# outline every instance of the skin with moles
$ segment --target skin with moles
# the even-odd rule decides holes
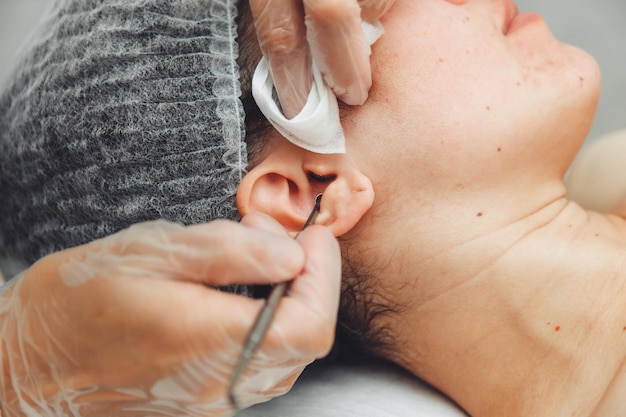
[[[342,218],[352,227],[336,228],[329,214],[327,225],[350,241],[350,254],[364,253],[352,261],[377,264],[380,300],[393,300],[399,312],[381,318],[392,331],[395,343],[386,356],[443,391],[474,417],[614,416],[626,414],[626,403],[620,394],[626,391],[626,224],[621,216],[589,212],[567,199],[562,178],[589,131],[600,94],[600,77],[597,63],[586,53],[557,41],[539,15],[522,15],[510,22],[510,3],[499,0],[398,0],[382,20],[386,33],[373,47],[372,62],[373,85],[365,105],[345,110],[343,123],[347,139],[348,154],[327,159],[298,150],[276,135],[270,141],[270,163],[275,163],[273,186],[283,180],[286,185],[272,189],[286,201],[299,202],[314,188],[294,172],[307,167],[321,175],[336,174],[339,181],[354,169],[369,179],[375,198],[368,204],[353,204]],[[322,203],[321,220],[342,204],[334,199],[331,183]],[[268,211],[276,218],[289,218],[289,210],[252,204],[252,208]],[[351,187],[349,177],[343,190],[363,189],[367,184]],[[344,199],[359,193],[343,192]],[[238,199],[246,202],[245,192]]]

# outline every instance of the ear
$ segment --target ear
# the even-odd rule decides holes
[[[341,154],[326,155],[316,154],[297,147],[283,138],[271,138],[270,143],[270,151],[265,159],[248,172],[240,184],[237,195],[237,203],[240,214],[244,216],[253,211],[263,212],[278,220],[284,227],[293,232],[299,231],[303,226],[314,205],[316,196],[323,192],[320,211],[315,223],[329,227],[335,236],[340,236],[350,230],[372,206],[374,198],[373,186],[370,181],[347,155]]]

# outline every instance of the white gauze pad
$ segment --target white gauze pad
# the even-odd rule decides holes
[[[345,137],[340,121],[337,99],[330,87],[324,82],[323,77],[315,62],[312,64],[313,84],[305,105],[299,114],[291,119],[286,119],[274,97],[274,84],[266,58],[262,58],[255,70],[252,82],[252,94],[260,110],[278,132],[295,145],[313,152],[322,154],[345,153]],[[365,36],[371,46],[385,32],[379,21],[372,25],[363,21],[362,25]]]

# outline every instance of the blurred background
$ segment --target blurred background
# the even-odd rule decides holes
[[[593,138],[610,131],[626,127],[626,0],[516,0],[521,10],[534,11],[541,13],[549,23],[557,38],[563,41],[580,47],[593,55],[599,62],[603,75],[604,87],[595,124],[589,137]],[[0,0],[0,85],[5,79],[15,53],[24,39],[36,23],[51,0]]]

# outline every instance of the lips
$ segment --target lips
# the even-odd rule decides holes
[[[512,22],[519,13],[519,9],[514,0],[504,0],[503,3],[504,7],[503,28],[503,33],[506,35],[509,31]]]

